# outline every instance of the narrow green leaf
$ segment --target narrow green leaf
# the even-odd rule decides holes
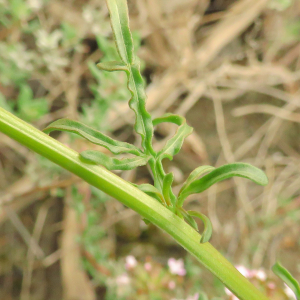
[[[163,196],[157,188],[150,184],[146,184],[136,185],[134,183],[134,187],[135,186],[142,191],[148,195],[156,199],[160,202],[166,206],[166,204],[165,200]]]
[[[204,225],[204,230],[201,234],[201,236],[200,243],[205,243],[209,241],[212,235],[212,225],[208,217],[203,214],[199,212],[193,211],[187,211],[187,213],[191,216],[196,217],[202,220],[202,221]]]
[[[127,64],[133,64],[133,42],[131,34],[129,27],[128,13],[127,2],[126,0],[106,0],[107,4],[110,14],[110,18],[112,27],[114,34],[117,47],[119,54],[123,62]]]
[[[154,119],[153,120],[153,126],[155,126],[162,123],[173,123],[179,126],[180,126],[186,122],[185,118],[181,116],[169,113],[167,113],[162,116]]]
[[[277,262],[273,265],[272,270],[280,279],[284,281],[289,288],[293,291],[297,299],[298,300],[300,300],[300,286],[296,279],[291,275],[291,273],[278,262]]]
[[[83,124],[79,122],[68,119],[61,119],[52,123],[46,128],[43,130],[46,134],[56,130],[70,132],[77,134],[83,137],[94,144],[102,146],[106,148],[114,154],[127,153],[133,154],[138,156],[142,154],[141,150],[134,146],[128,143],[124,142],[117,141],[90,127]]]
[[[179,197],[181,193],[182,192],[183,192],[187,186],[188,186],[194,181],[199,178],[199,177],[205,173],[209,172],[215,169],[215,168],[211,166],[206,166],[200,166],[196,168],[196,169],[192,171],[185,182],[184,182],[182,187],[179,193]]]
[[[177,213],[180,212],[183,217],[187,223],[197,231],[198,231],[198,226],[196,222],[192,217],[192,216],[189,215],[187,211],[186,211],[181,207],[176,207]]]
[[[123,71],[127,72],[129,71],[127,65],[121,62],[115,61],[112,61],[108,62],[102,62],[97,64],[97,67],[102,70],[109,71]]]
[[[165,176],[164,175],[163,182],[163,195],[166,202],[170,207],[171,203],[174,208],[176,204],[176,198],[173,193],[172,190],[172,185],[174,177],[173,173],[170,173]]]
[[[144,89],[144,85],[142,77],[140,73],[140,67],[138,61],[134,56],[133,43],[131,33],[129,27],[127,0],[106,0],[110,13],[111,22],[117,46],[118,52],[123,63],[127,66],[128,88],[131,94],[131,98],[129,101],[129,107],[135,112],[135,131],[142,137],[142,146],[146,153],[149,153],[155,155],[152,145],[153,127],[151,117],[145,108],[146,96]]]
[[[182,205],[184,199],[188,196],[195,193],[200,193],[207,189],[214,184],[220,181],[236,176],[246,178],[251,180],[256,183],[260,185],[268,185],[268,179],[263,171],[249,164],[245,163],[234,163],[232,164],[224,165],[214,170],[208,174],[199,179],[194,181],[181,192],[180,198],[179,205]]]
[[[98,151],[91,150],[87,150],[80,153],[80,157],[90,162],[101,165],[105,167],[109,170],[131,170],[139,166],[141,166],[146,165],[148,161],[150,158],[149,156],[140,156],[132,158],[117,159],[108,156],[102,152]]]
[[[193,128],[187,125],[186,122],[185,118],[182,117],[177,115],[170,114],[166,114],[161,117],[153,120],[153,125],[157,125],[161,123],[166,122],[173,123],[179,126],[179,127],[177,131],[173,137],[169,140],[167,142],[163,149],[159,151],[157,155],[160,160],[167,158],[171,160],[173,159],[173,156],[177,154],[181,148],[184,140],[187,136],[191,134],[193,130]]]

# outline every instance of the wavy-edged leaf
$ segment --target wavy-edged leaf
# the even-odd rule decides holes
[[[181,193],[182,192],[183,192],[187,186],[188,186],[194,181],[199,178],[199,177],[205,173],[210,172],[216,168],[211,166],[205,165],[204,166],[200,166],[196,168],[196,169],[192,171],[185,182],[184,182],[182,187],[179,193],[179,197]]]
[[[170,174],[165,175],[163,179],[163,186],[162,191],[163,189],[163,195],[166,202],[170,207],[171,203],[174,208],[176,204],[176,198],[172,191],[172,185],[174,178],[174,177],[173,173],[168,173]]]
[[[157,188],[150,184],[146,184],[136,185],[134,183],[134,187],[135,186],[142,191],[148,195],[158,200],[158,201],[166,206],[166,204],[165,200],[163,196]]]
[[[200,193],[207,189],[214,184],[220,181],[236,176],[246,178],[251,180],[256,183],[260,185],[268,185],[268,179],[263,171],[247,163],[233,163],[231,164],[224,165],[214,170],[208,174],[199,179],[194,181],[181,192],[180,198],[179,205],[182,205],[183,200],[188,196],[196,193]]]
[[[46,134],[56,130],[61,131],[71,132],[79,135],[83,137],[94,144],[102,146],[106,148],[114,154],[128,153],[140,156],[142,154],[141,150],[134,146],[128,143],[124,142],[117,141],[98,131],[90,127],[79,122],[68,119],[61,119],[52,123],[46,128],[43,130]]]
[[[277,262],[273,265],[272,270],[280,279],[284,281],[289,288],[293,291],[297,299],[298,300],[300,300],[300,286],[296,279],[291,275],[291,273],[278,262]]]
[[[80,157],[90,162],[101,165],[105,167],[109,170],[131,170],[139,166],[141,166],[146,165],[148,161],[150,158],[150,156],[139,156],[132,158],[117,159],[112,157],[107,156],[107,155],[102,152],[93,150],[88,150],[80,153]]]
[[[203,214],[199,212],[193,211],[187,211],[188,214],[193,217],[197,217],[197,218],[201,219],[204,225],[204,229],[201,235],[200,243],[205,243],[209,241],[212,235],[212,226],[211,222],[208,217]]]
[[[173,123],[179,126],[174,136],[169,140],[167,142],[163,149],[158,152],[157,157],[161,160],[165,158],[172,160],[174,155],[178,153],[182,146],[183,142],[186,137],[192,133],[193,129],[193,128],[187,125],[186,120],[185,118],[177,115],[167,113],[161,117],[157,118],[153,120],[153,124],[154,126],[164,122]]]
[[[133,42],[131,34],[129,27],[128,13],[127,2],[126,0],[106,0],[107,4],[110,14],[110,18],[112,27],[114,34],[117,47],[119,54],[123,62],[127,64],[133,64]]]
[[[128,77],[128,88],[132,96],[129,102],[129,107],[134,111],[135,115],[135,125],[134,127],[136,132],[141,136],[142,140],[142,146],[145,151],[155,155],[154,149],[153,151],[152,146],[153,126],[152,124],[151,115],[147,111],[145,106],[146,100],[146,95],[144,89],[144,84],[142,76],[141,76],[139,68],[140,68],[138,63],[134,63],[136,64],[130,66],[130,71]]]
[[[97,66],[99,69],[111,72],[114,71],[125,71],[126,73],[130,70],[128,70],[128,66],[122,62],[115,61],[112,61],[108,62],[102,62],[97,64]]]
[[[131,33],[129,27],[127,0],[106,0],[110,13],[111,22],[119,54],[123,63],[127,65],[128,70],[127,74],[128,78],[128,88],[132,96],[128,104],[135,114],[135,131],[142,137],[142,146],[145,151],[154,155],[155,153],[152,147],[153,126],[150,114],[145,109],[146,95],[144,89],[144,83],[140,71],[139,63],[134,56],[133,43]]]
[[[186,211],[181,207],[176,207],[177,213],[177,214],[180,213],[188,224],[192,227],[197,231],[198,231],[198,226],[196,222],[192,217],[192,216],[189,215],[187,211]]]

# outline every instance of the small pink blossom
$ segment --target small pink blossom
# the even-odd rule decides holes
[[[173,281],[170,281],[168,284],[168,288],[171,290],[175,289],[176,285],[177,284]]]
[[[144,264],[144,266],[145,270],[149,272],[152,270],[152,266],[151,263],[147,262]]]
[[[267,284],[268,288],[272,290],[276,288],[276,286],[274,282],[270,282]]]
[[[186,271],[184,267],[184,263],[182,259],[175,260],[177,259],[174,258],[170,258],[168,261],[168,265],[171,273],[174,274],[181,276],[182,276],[186,275]]]
[[[137,262],[134,256],[130,255],[126,257],[125,260],[126,261],[125,266],[127,270],[133,269],[135,266],[136,268]]]

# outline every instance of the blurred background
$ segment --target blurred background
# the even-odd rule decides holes
[[[195,167],[206,164],[216,166],[237,161],[252,163],[266,172],[271,183],[263,188],[243,179],[228,180],[212,187],[205,193],[188,198],[185,208],[201,211],[211,218],[214,230],[211,243],[257,286],[275,300],[295,299],[270,270],[277,259],[299,280],[300,272],[300,0],[129,0],[130,20],[136,51],[140,58],[148,97],[147,107],[154,118],[168,111],[185,116],[194,130],[173,162],[165,161],[166,168],[175,174],[175,191],[179,190],[182,183]],[[4,135],[0,133],[0,298],[6,300],[56,300],[169,299],[176,300],[234,299],[217,279],[207,271],[168,236],[151,224],[147,226],[136,213]],[[105,0],[0,0],[0,106],[42,130],[52,121],[64,117],[76,119],[122,141],[135,142],[137,137],[133,133],[134,116],[127,104],[129,97],[124,74],[99,71],[94,65],[98,62],[118,59],[112,36]],[[95,145],[73,135],[55,132],[52,136],[77,151],[96,149]],[[147,169],[142,167],[137,170],[116,173],[121,177],[135,183],[153,183]],[[174,131],[174,127],[160,126],[155,133],[155,147],[160,147]]]

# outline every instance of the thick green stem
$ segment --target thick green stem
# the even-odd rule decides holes
[[[83,163],[79,158],[78,153],[67,147],[1,108],[0,109],[0,131],[34,151],[45,157],[64,168],[75,174],[90,184],[100,189],[137,212],[143,217],[159,227],[169,234],[183,247],[190,253],[196,257],[202,264],[214,274],[234,293],[242,300],[266,300],[269,299],[259,291],[228,262],[210,243],[201,244],[199,243],[201,236],[184,221],[162,205],[157,201],[142,192],[129,183],[102,167]]]

